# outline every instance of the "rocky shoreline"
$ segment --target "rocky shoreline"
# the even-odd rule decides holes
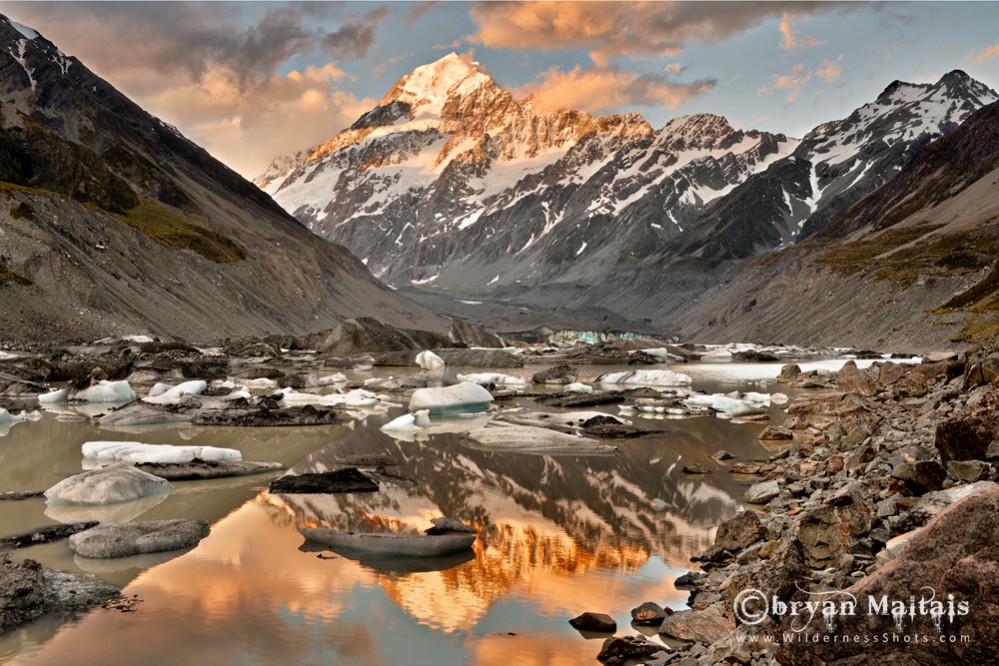
[[[963,355],[937,354],[912,367],[880,362],[863,372],[850,362],[835,376],[836,391],[800,394],[787,406],[788,422],[770,430],[772,456],[738,468],[756,480],[745,495],[751,507],[719,526],[713,547],[695,558],[703,572],[678,578],[677,588],[690,590],[689,610],[662,614],[659,632],[667,650],[639,635],[607,638],[598,659],[608,664],[641,663],[649,666],[711,664],[892,664],[995,663],[999,633],[999,483],[999,352],[975,349]],[[803,388],[814,379],[786,365],[780,379]]]

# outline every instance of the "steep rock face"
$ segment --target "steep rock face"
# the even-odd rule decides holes
[[[75,59],[65,55],[35,31],[0,17],[0,306],[0,327],[4,338],[37,339],[88,337],[140,332],[202,340],[225,336],[280,332],[303,333],[332,326],[350,317],[370,315],[402,326],[446,330],[446,323],[383,289],[345,249],[314,238],[260,190],[217,161],[170,126],[146,113]]]
[[[915,84],[893,81],[876,100],[857,109],[845,119],[824,123],[808,133],[791,155],[749,179],[695,222],[678,249],[681,254],[724,259],[748,257],[821,231],[836,213],[882,186],[931,141],[953,130],[976,110],[999,99],[996,92],[957,69],[933,84]]]
[[[834,217],[822,232],[799,244],[742,265],[727,280],[678,313],[685,337],[723,341],[761,339],[801,344],[851,344],[858,347],[897,348],[916,351],[947,347],[956,342],[987,342],[999,336],[999,284],[995,266],[999,245],[999,197],[995,197],[999,166],[999,102],[977,111],[953,132],[927,146],[886,185]]]
[[[286,161],[256,181],[301,222],[320,235],[350,247],[381,278],[391,284],[538,309],[605,310],[612,318],[666,321],[671,313],[719,282],[729,269],[745,260],[821,231],[834,214],[882,185],[935,138],[949,132],[976,109],[998,98],[994,91],[956,70],[934,84],[893,83],[875,100],[843,119],[818,126],[800,141],[759,131],[734,130],[724,118],[708,114],[678,117],[656,132],[635,114],[598,119],[581,112],[536,113],[532,99],[516,101],[478,66],[453,54],[403,77],[372,111],[290,168]]]

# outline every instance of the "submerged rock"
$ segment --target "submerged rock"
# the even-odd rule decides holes
[[[120,503],[170,492],[174,487],[166,480],[139,470],[133,464],[121,462],[102,468],[81,473],[65,479],[44,492],[48,503],[63,503],[97,505]]]
[[[284,467],[281,463],[271,462],[232,461],[212,460],[208,461],[195,459],[189,462],[179,463],[146,463],[137,465],[138,469],[153,475],[172,481],[208,479],[250,475],[279,470]]]
[[[580,615],[569,620],[569,624],[577,630],[612,633],[617,630],[617,625],[615,620],[607,614],[590,612],[585,612]]]
[[[174,550],[194,546],[209,534],[210,530],[209,524],[205,521],[176,519],[169,520],[114,524],[103,524],[88,530],[72,535],[69,540],[70,547],[80,556],[95,559],[106,559],[126,557],[134,555]]]
[[[314,473],[287,476],[276,479],[269,484],[270,493],[291,493],[295,494],[326,493],[376,492],[379,488],[378,484],[356,468],[351,467],[332,472]]]

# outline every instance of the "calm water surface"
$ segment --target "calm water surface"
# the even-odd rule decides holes
[[[0,663],[29,664],[475,664],[593,664],[603,638],[588,639],[571,629],[566,620],[586,610],[610,613],[622,632],[631,632],[629,610],[646,600],[681,609],[688,594],[674,589],[673,579],[690,569],[689,557],[710,545],[717,524],[739,510],[748,479],[736,479],[709,457],[722,447],[746,461],[767,453],[754,439],[764,425],[731,423],[717,418],[641,421],[664,430],[661,434],[620,442],[617,455],[580,457],[497,453],[472,447],[460,433],[438,432],[425,441],[397,441],[377,429],[403,410],[393,409],[386,413],[369,414],[344,426],[287,429],[177,428],[129,432],[100,430],[88,422],[48,414],[40,422],[16,424],[0,441],[0,491],[44,489],[81,469],[81,444],[96,439],[225,446],[239,449],[246,460],[279,460],[297,473],[335,469],[344,455],[384,453],[402,462],[394,471],[416,482],[386,485],[377,493],[340,495],[269,495],[265,486],[276,474],[198,482],[179,482],[170,496],[110,507],[95,518],[110,520],[194,518],[212,521],[212,533],[193,550],[115,560],[75,558],[66,541],[14,552],[59,569],[88,572],[125,587],[124,594],[142,599],[133,614],[99,609],[69,622],[49,617],[0,638]],[[309,525],[369,531],[416,532],[442,514],[476,525],[481,533],[472,554],[422,563],[353,558],[305,548],[296,527]],[[780,364],[700,364],[674,368],[694,375],[696,388],[761,390],[754,382],[775,376]],[[0,503],[0,535],[18,534],[44,525],[91,516],[51,508],[37,499]],[[697,462],[715,471],[702,477],[682,474],[681,465]],[[658,497],[673,507],[658,513],[651,504]],[[524,399],[512,405],[540,409]],[[516,371],[528,377],[537,367]],[[388,376],[383,368],[367,376]]]

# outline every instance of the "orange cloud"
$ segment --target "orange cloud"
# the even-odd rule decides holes
[[[245,176],[252,178],[262,172],[274,156],[318,144],[351,123],[376,102],[371,99],[360,100],[334,85],[348,77],[334,62],[321,67],[310,66],[303,71],[293,71],[285,75],[276,74],[250,85],[241,80],[238,72],[223,66],[211,66],[195,81],[178,81],[153,94],[144,95],[140,103],[152,113],[183,127],[186,135]]]
[[[999,58],[999,43],[980,49],[970,49],[965,58],[965,62],[971,64],[980,65],[989,60],[995,58]]]
[[[542,0],[535,2],[485,2],[474,5],[471,15],[479,30],[470,38],[489,47],[500,48],[552,50],[575,47],[589,49],[591,57],[598,66],[605,66],[614,55],[642,56],[678,54],[690,40],[711,43],[759,25],[769,17],[793,10],[802,15],[817,9],[825,9],[827,5],[811,3],[725,3],[723,9],[715,2],[565,2]]]
[[[826,40],[818,40],[809,36],[804,37],[803,39],[799,37],[799,32],[795,30],[792,21],[798,18],[790,13],[784,12],[779,28],[779,30],[782,36],[780,48],[794,52],[802,50],[804,48],[811,48],[827,44]]]
[[[841,62],[844,56],[840,55],[835,60],[825,59],[818,68],[806,72],[803,63],[792,68],[790,74],[782,75],[775,75],[771,84],[762,87],[757,90],[757,95],[769,94],[778,90],[787,90],[786,103],[793,103],[797,98],[810,84],[815,78],[830,84],[842,74]]]
[[[555,67],[541,73],[539,81],[525,86],[518,91],[521,95],[532,95],[536,109],[542,112],[549,112],[561,109],[574,108],[592,112],[597,112],[629,105],[663,105],[672,111],[681,104],[708,91],[717,83],[713,80],[701,80],[689,83],[678,83],[668,80],[663,76],[645,74],[641,75],[608,67],[594,67],[586,69],[578,66],[567,72]]]

